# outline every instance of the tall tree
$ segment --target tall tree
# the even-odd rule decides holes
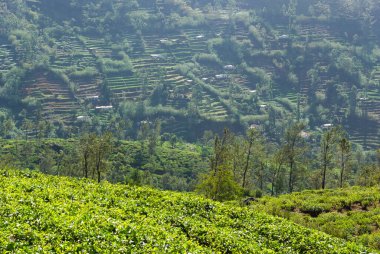
[[[333,155],[333,146],[335,145],[337,132],[337,128],[334,127],[324,132],[321,141],[320,155],[322,164],[322,181],[321,185],[322,189],[325,189],[326,185],[326,176],[328,168],[330,167]]]
[[[108,162],[108,157],[112,151],[113,146],[112,143],[112,134],[109,132],[106,133],[100,136],[95,139],[94,150],[95,169],[97,174],[97,178],[98,184],[101,180],[101,174],[106,171]]]
[[[347,163],[351,155],[351,146],[350,142],[347,138],[343,137],[344,138],[341,138],[339,142],[340,160],[340,168],[341,166],[340,175],[340,188],[342,188],[343,187],[344,175],[346,171]]]
[[[296,179],[296,172],[295,172],[298,160],[302,157],[306,150],[301,133],[305,127],[305,123],[295,123],[288,128],[285,132],[283,145],[282,147],[282,151],[284,155],[287,160],[288,169],[289,171],[288,190],[290,193],[293,192],[294,186]]]
[[[214,147],[214,153],[210,160],[210,170],[208,174],[204,174],[197,188],[199,192],[204,194],[208,197],[219,201],[232,199],[239,195],[241,188],[236,181],[233,174],[232,151],[231,150],[233,140],[233,136],[228,129],[225,129],[222,137],[220,139],[217,135],[215,138]]]
[[[283,9],[283,15],[288,18],[288,30],[290,34],[292,32],[294,27],[297,10],[297,0],[289,0],[289,3],[286,7],[284,4]]]
[[[15,124],[12,118],[8,117],[10,118],[8,118],[4,121],[2,125],[3,127],[3,137],[6,138],[10,137],[12,132],[15,127]]]
[[[108,132],[99,136],[94,133],[87,133],[82,136],[80,140],[80,148],[79,148],[81,159],[81,163],[84,177],[88,178],[91,172],[91,176],[94,180],[96,178],[98,182],[100,182],[102,173],[106,171],[108,164],[108,158],[111,152],[113,147],[112,134]]]
[[[214,154],[212,158],[211,159],[211,167],[212,173],[213,171],[215,176],[219,168],[218,167],[222,164],[227,163],[228,156],[231,142],[232,140],[232,136],[231,132],[227,129],[225,129],[223,135],[221,139],[217,136],[215,137],[214,144]]]
[[[286,161],[286,159],[284,155],[283,150],[277,150],[277,152],[272,156],[271,161],[270,169],[271,173],[270,175],[271,181],[271,195],[273,196],[278,193],[279,187],[277,183],[278,183],[279,177],[284,165]]]
[[[153,155],[155,152],[157,145],[158,140],[160,136],[161,130],[161,124],[160,120],[156,120],[153,127],[150,131],[148,138],[148,151],[150,155]]]
[[[357,104],[357,87],[355,86],[353,86],[350,91],[349,96],[349,114],[350,116],[354,116],[356,112]]]
[[[253,128],[252,128],[248,130],[247,135],[247,149],[246,153],[245,164],[243,172],[242,184],[242,188],[245,188],[246,186],[246,179],[249,168],[249,164],[251,159],[252,151],[253,146],[255,141],[258,137],[258,133],[259,134],[257,130]]]
[[[90,133],[86,133],[80,138],[79,145],[79,149],[81,157],[81,163],[83,171],[83,176],[88,179],[90,171],[92,162],[91,159],[93,155],[94,151],[93,152],[94,146],[94,142],[97,136],[93,133],[89,134]]]

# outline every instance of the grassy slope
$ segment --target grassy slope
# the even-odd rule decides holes
[[[71,178],[48,176],[28,171],[0,170],[0,252],[10,251],[32,253],[56,252],[61,253],[77,252],[94,253],[160,253],[164,252],[179,253],[216,253],[220,252],[227,253],[360,253],[363,249],[355,244],[331,237],[323,233],[296,225],[283,219],[256,212],[250,209],[235,207],[210,201],[194,195],[160,191],[143,187],[134,187],[119,185],[112,185],[106,182],[100,184],[90,181]]]
[[[324,190],[306,191],[299,193],[288,194],[275,198],[267,197],[263,198],[257,203],[253,204],[253,208],[266,211],[271,214],[287,218],[297,223],[316,229],[321,230],[329,234],[349,240],[358,242],[380,250],[380,194],[379,187],[363,188],[365,187],[352,187],[352,188],[333,190]]]

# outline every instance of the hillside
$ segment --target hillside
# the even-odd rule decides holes
[[[376,17],[380,16],[379,0],[351,1],[346,0],[334,1],[301,0],[261,1],[141,0],[92,0],[63,2],[56,0],[5,0],[1,5],[0,36],[1,120],[11,119],[15,122],[13,137],[22,128],[25,118],[37,126],[41,118],[51,122],[58,137],[67,137],[79,129],[106,130],[111,121],[132,121],[125,133],[135,138],[140,121],[161,119],[163,132],[173,133],[189,141],[198,140],[207,129],[218,133],[226,126],[240,133],[253,125],[258,126],[273,140],[279,139],[289,121],[301,120],[307,122],[309,131],[319,133],[324,124],[343,125],[348,132],[351,140],[368,150],[380,148],[380,100],[379,91],[380,65],[379,32]],[[30,133],[37,127],[30,126]]]
[[[0,253],[327,253],[376,253],[380,248],[380,36],[380,0],[43,0],[0,0]]]
[[[331,235],[360,243],[379,250],[380,249],[379,232],[380,222],[379,218],[380,210],[380,195],[379,186],[370,188],[362,187],[353,187],[344,189],[326,190],[315,190],[289,194],[276,197],[265,197],[260,199],[258,203],[252,203],[252,209],[265,211],[273,215],[281,216],[299,224],[326,232]]]
[[[89,252],[145,253],[149,252],[162,253],[275,253],[367,253],[362,247],[327,235],[323,233],[302,227],[282,219],[273,217],[250,209],[237,207],[210,201],[194,195],[159,191],[145,187],[135,187],[119,185],[112,185],[106,182],[98,184],[90,180],[48,176],[30,171],[18,171],[4,169],[0,170],[0,248],[1,252],[45,253],[50,252]]]

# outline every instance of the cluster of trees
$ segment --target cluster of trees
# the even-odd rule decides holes
[[[204,171],[207,165],[206,160],[209,148],[202,149],[198,146],[185,143],[172,134],[165,133],[160,136],[160,123],[142,122],[138,132],[138,141],[129,141],[121,140],[109,132],[100,133],[90,132],[83,132],[78,137],[65,139],[29,137],[22,139],[0,139],[0,167],[27,168],[48,174],[90,178],[99,182],[105,180],[115,183],[124,183],[136,185],[149,185],[163,189],[182,191],[189,191],[194,189],[197,174]]]
[[[377,167],[357,165],[366,163],[352,151],[352,146],[344,133],[334,128],[324,132],[320,139],[320,150],[310,145],[299,135],[305,126],[294,126],[283,133],[287,113],[296,113],[297,120],[308,119],[308,124],[313,128],[330,121],[348,123],[361,113],[357,104],[362,89],[365,93],[368,86],[378,84],[366,77],[367,67],[374,64],[376,48],[369,43],[374,32],[374,18],[378,10],[374,0],[358,1],[339,0],[334,4],[319,1],[289,0],[260,2],[226,0],[204,1],[163,1],[123,1],[97,0],[90,3],[77,1],[41,1],[41,16],[35,12],[38,8],[28,8],[24,1],[6,0],[6,8],[0,17],[0,35],[7,38],[17,52],[19,65],[3,77],[2,100],[19,99],[21,79],[32,64],[47,65],[54,54],[55,40],[59,40],[63,34],[76,37],[80,34],[105,37],[107,46],[113,46],[111,58],[98,58],[98,66],[71,73],[75,76],[93,76],[99,66],[104,75],[124,72],[129,74],[135,70],[127,54],[133,50],[124,37],[126,30],[135,32],[143,49],[144,43],[143,33],[149,30],[161,31],[160,36],[164,37],[169,29],[179,31],[184,27],[205,27],[198,30],[210,32],[207,17],[222,8],[229,10],[228,28],[215,38],[208,41],[208,52],[196,55],[191,63],[178,65],[178,71],[194,83],[191,101],[179,110],[169,107],[169,94],[177,98],[184,93],[173,85],[166,85],[163,73],[157,73],[160,79],[149,101],[128,102],[120,105],[120,110],[111,112],[106,124],[95,117],[91,121],[73,126],[41,120],[38,116],[33,120],[12,103],[6,104],[20,115],[14,119],[9,112],[0,116],[0,135],[6,138],[24,137],[27,141],[32,135],[39,139],[46,137],[68,137],[87,130],[101,132],[107,130],[117,133],[118,138],[139,137],[147,154],[154,155],[160,128],[158,124],[152,128],[143,120],[157,117],[178,116],[184,119],[201,121],[199,108],[207,92],[221,102],[231,116],[232,121],[247,123],[254,117],[266,126],[265,132],[269,140],[282,141],[275,145],[265,140],[253,129],[244,138],[228,132],[214,142],[215,155],[211,164],[211,174],[206,176],[202,187],[216,199],[226,199],[222,186],[231,186],[231,194],[244,190],[259,189],[273,194],[313,187],[332,187],[355,183],[368,184],[373,179],[363,172],[374,172]],[[302,15],[310,15],[314,18],[341,19],[330,15],[339,9],[344,17],[360,17],[345,37],[353,42],[351,46],[325,41],[317,42],[307,39],[305,43],[297,34]],[[257,93],[244,96],[236,81],[228,79],[228,93],[199,79],[206,65],[213,71],[222,71],[225,63],[234,63],[239,75],[249,79]],[[84,134],[87,138],[88,156],[92,162],[82,167],[83,176],[99,177],[100,168],[107,165],[91,147],[99,147],[98,137]],[[275,15],[287,23],[288,43],[280,43],[273,39],[278,31],[272,29],[271,22],[276,23]],[[307,82],[310,86],[307,95],[307,106],[301,110],[301,79],[304,75],[303,71],[307,72]],[[286,93],[298,91],[297,105],[286,98],[274,98],[274,86]],[[250,33],[247,39],[238,39],[235,33],[240,25]],[[146,73],[137,73],[141,78],[144,98],[149,82]],[[240,5],[250,7],[261,4],[260,8],[251,8],[264,15],[260,17],[253,11],[236,11]],[[22,106],[37,104],[34,98],[24,99]],[[148,12],[143,9],[155,5],[157,12]],[[276,100],[276,104],[259,106],[272,99]],[[168,140],[175,144],[176,136],[169,135]],[[204,16],[194,8],[205,8]],[[59,14],[56,10],[71,10]],[[48,168],[48,161],[43,162],[44,168]],[[271,20],[264,18],[272,12]],[[356,176],[347,180],[349,173]],[[338,150],[340,156],[331,153]],[[265,66],[256,66],[265,61]],[[360,44],[368,38],[368,43]]]
[[[199,176],[198,191],[215,200],[228,200],[243,196],[255,196],[265,194],[276,195],[306,189],[340,188],[351,185],[359,185],[370,186],[378,183],[380,176],[380,152],[364,152],[350,142],[346,133],[342,128],[331,126],[318,135],[308,132],[304,123],[297,122],[287,127],[279,143],[265,135],[258,126],[252,126],[245,135],[234,134],[226,128],[220,137],[207,130],[197,145],[184,144],[173,135],[167,133],[161,134],[160,122],[141,121],[138,133],[138,141],[121,141],[114,138],[110,132],[99,134],[84,132],[77,138],[65,140],[45,139],[37,136],[32,140],[26,135],[25,140],[1,140],[0,153],[2,165],[36,169],[44,173],[89,178],[99,181],[106,179],[110,181],[141,185],[152,185],[159,188],[192,191],[196,186],[195,178]],[[204,173],[207,169],[207,161],[209,161],[208,173]]]
[[[221,137],[215,136],[213,153],[210,162],[210,172],[202,176],[198,187],[198,191],[215,200],[226,200],[235,198],[241,195],[255,195],[252,191],[274,195],[306,189],[331,188],[342,187],[355,184],[368,185],[376,184],[380,176],[380,165],[373,155],[363,156],[363,152],[359,151],[353,147],[345,131],[340,127],[331,127],[324,130],[319,137],[312,137],[306,132],[304,123],[295,123],[287,128],[280,143],[276,144],[267,140],[258,129],[250,128],[245,136],[238,136],[226,129]],[[376,153],[379,160],[380,151]]]
[[[83,135],[79,142],[80,142],[80,149],[81,165],[83,169],[83,174],[85,178],[89,178],[90,174],[95,179],[95,174],[98,182],[100,183],[102,174],[106,171],[109,166],[107,158],[108,159],[112,151],[112,134],[108,132],[100,136],[93,133]]]

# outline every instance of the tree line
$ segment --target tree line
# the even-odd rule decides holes
[[[18,140],[0,140],[0,163],[2,167],[30,168],[49,174],[89,178],[100,182],[104,180],[115,182],[139,185],[151,185],[159,188],[184,191],[197,191],[215,200],[228,200],[245,196],[277,195],[307,189],[341,188],[346,186],[357,185],[371,186],[377,184],[380,179],[380,151],[364,152],[349,140],[347,133],[340,126],[330,126],[317,135],[308,132],[304,123],[295,123],[287,127],[279,142],[270,138],[257,126],[253,126],[243,135],[236,134],[226,128],[221,135],[215,135],[210,131],[206,131],[202,139],[195,144],[184,143],[174,135],[160,133],[160,123],[144,121],[140,125],[137,141],[121,141],[109,132],[102,133],[84,132],[78,137],[64,140],[39,138]]]
[[[249,129],[245,135],[237,135],[226,129],[222,135],[214,138],[213,153],[210,159],[209,172],[201,176],[197,191],[215,200],[227,200],[236,198],[240,196],[260,196],[264,194],[276,195],[309,189],[341,188],[352,185],[363,185],[367,186],[377,184],[380,179],[380,149],[376,153],[369,153],[365,154],[359,150],[351,143],[347,134],[341,126],[330,126],[324,130],[319,137],[313,137],[307,132],[303,123],[296,123],[289,126],[284,133],[280,143],[270,142],[257,127]]]

